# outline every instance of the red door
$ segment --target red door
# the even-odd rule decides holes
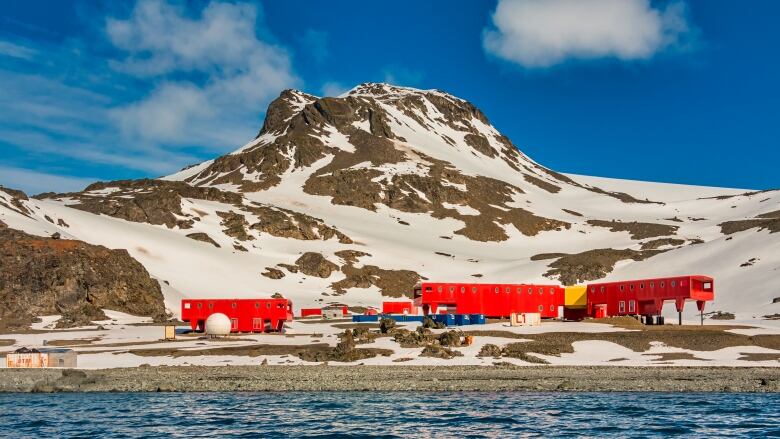
[[[599,305],[595,305],[595,318],[606,318],[607,316],[607,305],[605,304],[597,304]]]

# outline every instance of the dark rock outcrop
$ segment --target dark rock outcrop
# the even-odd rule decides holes
[[[114,250],[73,240],[55,239],[34,236],[8,228],[0,228],[0,321],[0,325],[8,327],[27,327],[37,316],[59,314],[63,315],[59,326],[74,326],[87,324],[93,320],[106,319],[101,309],[105,308],[140,316],[149,316],[158,321],[165,319],[165,310],[160,286],[149,274],[142,265],[131,257],[126,250]]]
[[[70,204],[69,207],[93,213],[106,215],[134,222],[164,225],[170,228],[178,227],[183,229],[192,228],[193,218],[181,219],[184,215],[181,208],[182,198],[190,198],[221,202],[234,205],[242,203],[242,195],[208,187],[196,187],[183,182],[146,179],[139,180],[125,180],[110,182],[98,182],[87,187],[83,192],[60,194],[40,194],[35,198],[68,198],[78,200],[77,204]]]
[[[326,259],[321,253],[307,252],[296,260],[296,265],[302,273],[311,276],[322,278],[328,278],[333,271],[338,271],[339,267],[334,263]]]
[[[590,250],[576,254],[554,253],[536,255],[531,257],[532,261],[551,259],[556,260],[549,264],[550,269],[544,275],[550,278],[557,277],[563,285],[572,285],[591,280],[601,279],[612,271],[616,263],[621,260],[631,259],[637,261],[643,260],[663,252],[665,250],[648,250],[640,251],[629,249],[615,249],[608,248]]]
[[[220,245],[213,240],[208,234],[201,232],[197,232],[199,233],[194,233],[188,234],[185,236],[191,239],[203,242],[208,243],[220,249]]]

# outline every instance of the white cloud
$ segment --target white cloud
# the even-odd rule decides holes
[[[343,94],[352,88],[347,86],[339,82],[332,81],[330,82],[326,82],[321,88],[322,95],[328,97],[337,97]]]
[[[2,55],[26,60],[30,60],[36,55],[37,51],[29,47],[13,43],[8,41],[4,41],[0,40],[0,55]]]
[[[0,185],[13,189],[19,189],[31,195],[49,191],[66,192],[79,191],[83,189],[88,185],[98,180],[97,179],[78,177],[71,177],[58,175],[26,169],[12,167],[0,166]]]
[[[493,55],[529,68],[547,67],[572,59],[591,59],[609,57],[625,60],[638,60],[650,58],[660,51],[683,43],[690,29],[686,16],[686,5],[681,2],[670,3],[663,9],[654,7],[649,0],[499,0],[493,19],[494,27],[485,30],[483,37],[484,49]]]
[[[298,85],[300,81],[291,68],[289,54],[282,48],[262,40],[257,36],[258,10],[254,5],[211,2],[194,18],[181,8],[160,0],[139,0],[129,19],[108,19],[106,29],[113,44],[128,53],[126,59],[113,64],[117,70],[141,77],[162,78],[160,84],[143,99],[115,109],[111,114],[126,139],[152,143],[207,146],[220,150],[242,144],[256,132],[261,122],[258,117],[271,99],[276,97],[282,89]],[[181,80],[182,74],[201,77],[199,81]]]
[[[423,73],[420,71],[409,69],[402,66],[389,66],[384,69],[383,74],[383,82],[394,85],[401,86],[417,86],[423,78]]]

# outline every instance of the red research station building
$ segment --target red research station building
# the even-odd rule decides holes
[[[564,288],[557,285],[519,284],[487,284],[465,283],[423,283],[414,288],[414,305],[421,307],[424,315],[445,313],[454,314],[482,314],[487,317],[508,318],[513,313],[539,313],[542,318],[554,318],[559,316],[559,308],[564,306]]]
[[[411,315],[416,314],[416,309],[412,301],[386,301],[382,303],[382,314],[406,314]]]
[[[674,301],[676,309],[681,317],[685,302],[689,300],[696,301],[697,309],[703,314],[705,302],[714,300],[714,281],[712,277],[697,275],[600,283],[587,284],[587,315],[597,318],[627,315],[656,316],[660,315],[665,301]]]
[[[292,301],[284,298],[262,299],[184,299],[181,304],[182,320],[190,323],[192,331],[203,331],[205,327],[205,322],[209,316],[215,313],[225,314],[231,321],[231,332],[262,332],[275,331],[282,332],[284,323],[293,319]]]

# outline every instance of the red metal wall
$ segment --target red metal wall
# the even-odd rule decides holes
[[[412,301],[387,301],[382,303],[382,314],[414,314],[414,307]]]
[[[317,316],[321,316],[322,314],[322,309],[320,308],[302,308],[300,311],[301,317]]]
[[[489,317],[509,317],[511,313],[540,313],[542,318],[553,318],[558,317],[558,308],[564,305],[564,287],[555,285],[521,284],[486,284],[464,283],[422,283],[415,291],[415,301],[422,307],[425,314],[435,314],[445,312],[456,314],[483,314]]]
[[[189,322],[192,329],[200,331],[204,330],[205,321],[212,313],[221,313],[230,318],[232,323],[231,332],[263,332],[267,330],[282,331],[284,321],[292,321],[293,315],[292,302],[287,299],[184,299],[182,303],[182,320]]]
[[[714,281],[711,277],[694,275],[663,278],[645,279],[603,283],[593,283],[587,285],[587,315],[594,317],[602,317],[628,315],[657,315],[661,314],[664,301],[673,300],[678,311],[682,311],[686,300],[695,300],[699,310],[703,311],[705,303],[714,299]]]

